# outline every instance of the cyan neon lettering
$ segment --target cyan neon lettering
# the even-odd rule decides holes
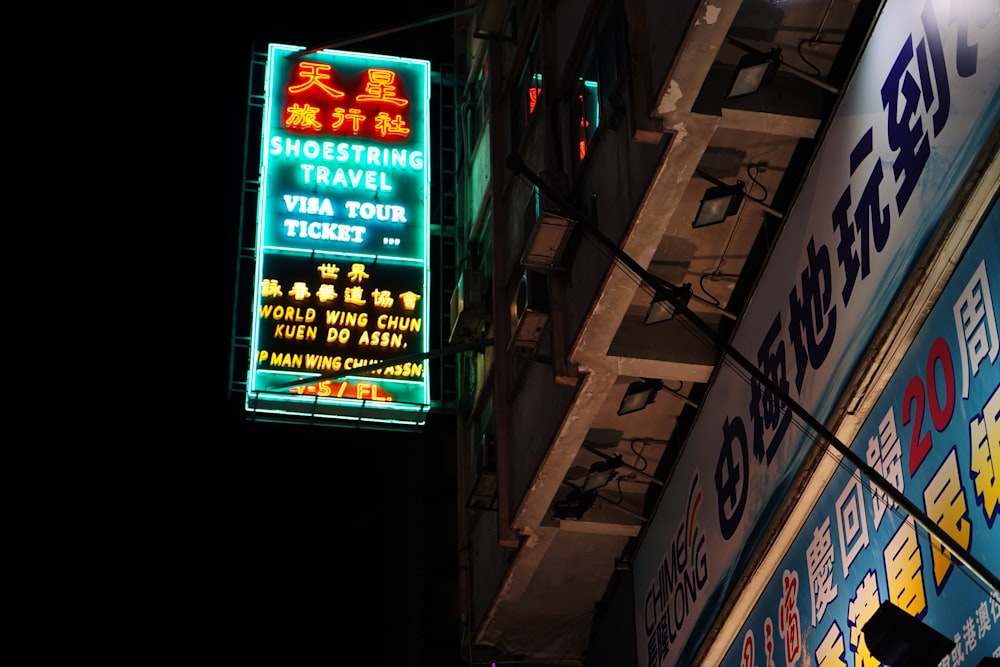
[[[354,243],[358,244],[363,243],[367,228],[359,225],[348,225],[326,222],[288,219],[284,219],[283,224],[287,236],[293,238],[309,239],[320,241],[336,241]]]
[[[384,222],[392,222],[407,223],[407,217],[405,207],[398,205],[376,204],[369,202],[348,201],[343,204],[348,212],[348,218],[359,218],[363,220],[376,220]]]

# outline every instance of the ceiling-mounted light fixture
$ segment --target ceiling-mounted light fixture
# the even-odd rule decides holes
[[[649,379],[632,382],[626,390],[617,413],[620,416],[643,410],[648,405],[654,402],[657,393],[663,385],[661,380]]]
[[[851,465],[868,478],[875,487],[907,512],[917,524],[972,570],[978,578],[996,590],[1000,590],[1000,577],[973,557],[954,537],[897,489],[888,480],[848,446],[819,419],[793,398],[788,391],[737,349],[726,337],[694,313],[685,312],[685,317],[693,326],[766,390],[772,393],[781,406],[790,410]],[[572,213],[587,237],[604,250],[647,285],[658,287],[664,284],[663,279],[655,276],[601,231],[588,214],[577,211],[562,193],[548,185],[540,176],[527,168],[516,154],[510,154],[507,160],[507,168],[515,174],[521,176],[552,200],[559,203],[562,209]],[[298,382],[315,382],[316,378]],[[399,363],[399,358],[386,363]]]
[[[590,467],[587,475],[583,482],[582,489],[584,493],[601,488],[609,484],[617,476],[617,469],[623,465],[621,454],[617,454],[612,458],[594,462]]]
[[[738,181],[733,185],[724,184],[708,188],[703,195],[695,220],[692,224],[692,228],[704,227],[720,223],[728,217],[737,213],[744,196],[744,181]]]
[[[776,47],[767,52],[755,51],[749,52],[742,56],[738,62],[736,71],[726,93],[726,98],[731,99],[756,93],[761,87],[770,83],[781,64],[781,50]]]
[[[603,460],[592,463],[581,486],[577,486],[567,481],[563,483],[573,487],[565,499],[554,502],[552,518],[562,520],[570,518],[580,520],[587,511],[591,509],[598,495],[596,491],[606,486],[616,477],[618,468],[624,465],[621,454],[617,454],[613,457],[607,457]]]
[[[596,490],[584,493],[580,488],[573,488],[564,500],[556,501],[553,505],[553,511],[552,518],[562,520],[570,518],[578,520],[582,519],[583,515],[593,506],[597,496]]]
[[[753,94],[771,82],[779,68],[783,67],[792,74],[834,94],[840,93],[838,89],[819,79],[784,63],[781,54],[781,48],[773,48],[769,51],[761,51],[728,36],[726,42],[746,52],[738,61],[736,71],[727,89],[725,97],[731,99]]]
[[[685,283],[668,295],[659,290],[652,300],[643,321],[643,325],[652,325],[671,320],[676,316],[676,306],[678,302],[684,306],[688,304],[692,296],[691,283]]]
[[[783,214],[767,205],[763,202],[747,195],[744,181],[737,181],[734,185],[730,185],[696,168],[694,175],[714,185],[706,190],[699,206],[698,212],[692,226],[694,228],[704,227],[720,223],[728,217],[738,212],[740,205],[744,199],[753,202],[773,215],[779,218],[783,218]]]
[[[655,401],[657,393],[662,390],[671,394],[691,407],[698,408],[699,404],[675,390],[668,387],[659,379],[652,379],[647,378],[629,383],[619,407],[617,414],[621,416],[642,410],[647,406]]]

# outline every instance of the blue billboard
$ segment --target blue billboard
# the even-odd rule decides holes
[[[890,312],[920,257],[948,218],[1000,116],[1000,16],[987,5],[936,0],[886,0],[837,106],[733,336],[732,345],[778,387],[822,423],[830,419],[859,366],[864,365],[885,313]],[[780,396],[729,362],[718,367],[633,559],[636,648],[640,667],[674,667],[692,662],[759,552],[776,510],[783,504],[816,445],[812,434],[798,424]],[[959,415],[956,408],[930,408],[926,397],[947,388],[923,379],[923,394],[896,410],[901,429],[921,419],[919,434]],[[913,460],[915,476],[929,475],[934,463]],[[962,361],[959,347],[951,348],[956,370]],[[949,446],[943,443],[932,449],[935,456]],[[912,411],[904,425],[902,410]],[[936,347],[924,353],[944,354]]]
[[[955,642],[954,648],[941,664],[945,667],[976,666],[983,657],[1000,657],[1000,592],[993,590],[852,466],[842,463],[823,492],[723,660],[722,667],[802,664],[803,656],[819,667],[877,665],[860,630],[881,602],[888,600]],[[990,572],[1000,573],[1000,407],[1000,294],[1000,207],[995,205],[850,447]]]

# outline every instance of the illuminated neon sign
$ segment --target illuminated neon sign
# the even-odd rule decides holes
[[[283,416],[358,420],[380,424],[422,424],[430,402],[426,365],[414,361],[385,366],[395,357],[418,355],[428,350],[429,266],[429,62],[327,50],[305,54],[302,47],[270,44],[267,58],[257,219],[254,313],[246,409]]]

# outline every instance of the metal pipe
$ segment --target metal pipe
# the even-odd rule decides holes
[[[268,386],[266,391],[277,391],[328,380],[336,380],[351,376],[359,376],[375,370],[379,370],[403,363],[427,360],[454,355],[468,351],[480,351],[495,344],[491,337],[470,342],[414,354],[400,356],[374,364],[370,364],[358,369],[342,370],[342,371],[293,380]]]
[[[421,20],[379,30],[372,33],[367,33],[328,44],[309,48],[289,54],[287,58],[296,59],[326,49],[337,49],[352,44],[389,35],[398,32],[427,25],[439,21],[460,17],[477,11],[477,6],[470,6],[465,8],[434,15]]]

